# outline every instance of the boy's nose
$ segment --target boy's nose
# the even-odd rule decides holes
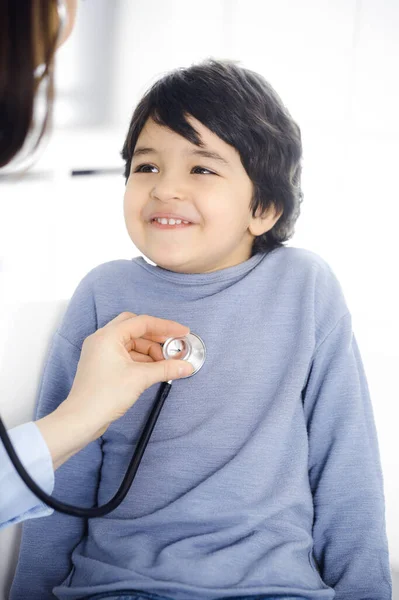
[[[151,192],[151,197],[160,201],[167,202],[172,199],[185,199],[186,194],[181,183],[177,179],[173,179],[169,178],[158,179]]]
[[[158,188],[154,188],[151,194],[151,197],[159,201],[164,202],[168,202],[169,200],[173,200],[180,199],[180,195],[175,192],[170,191],[166,190],[159,190]]]

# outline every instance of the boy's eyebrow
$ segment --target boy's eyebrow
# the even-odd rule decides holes
[[[191,151],[190,150],[189,154],[201,156],[206,158],[210,158],[218,161],[221,162],[226,165],[230,165],[229,164],[226,159],[225,159],[219,154],[213,151],[202,149],[195,149]]]
[[[148,147],[136,147],[133,153],[132,157],[153,153],[157,152],[155,150],[155,149]]]
[[[195,155],[216,160],[226,165],[229,165],[228,161],[221,156],[221,155],[216,152],[208,150],[198,148],[193,150],[188,151],[187,154],[191,155]],[[158,153],[155,149],[150,147],[136,147],[133,153],[133,157],[154,153]]]

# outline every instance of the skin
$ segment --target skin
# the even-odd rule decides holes
[[[78,0],[65,0],[67,10],[68,18],[66,26],[63,32],[62,36],[58,42],[58,47],[60,46],[68,39],[74,28],[76,17],[77,12]],[[58,21],[58,13],[56,18]]]
[[[243,166],[238,152],[193,117],[187,119],[199,134],[204,146],[200,148],[173,131],[157,124],[151,119],[147,121],[137,141],[124,197],[124,213],[127,229],[133,242],[142,253],[159,266],[172,271],[184,273],[208,273],[240,264],[250,258],[253,239],[271,229],[281,215],[272,210],[260,216],[253,217],[249,207],[253,192],[253,185]],[[172,229],[156,228],[149,220],[154,213],[176,214],[194,223],[188,227]],[[200,156],[194,153],[200,149],[217,154],[220,158]]]

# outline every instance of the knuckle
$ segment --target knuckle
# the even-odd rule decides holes
[[[105,338],[107,334],[107,332],[105,328],[100,328],[97,330],[86,339],[90,339],[94,342],[95,341],[97,341],[97,342]]]
[[[128,311],[123,311],[119,316],[125,319],[130,318],[136,315]]]
[[[85,338],[82,345],[82,349],[91,346],[93,343],[93,339],[95,334],[93,333]]]

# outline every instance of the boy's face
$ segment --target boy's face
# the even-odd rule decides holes
[[[171,130],[148,120],[137,141],[124,197],[124,211],[127,228],[132,241],[142,253],[159,266],[172,271],[186,273],[207,273],[236,265],[250,258],[254,237],[270,229],[279,218],[273,213],[262,218],[253,218],[249,208],[253,192],[253,185],[242,164],[238,152],[194,118],[188,117],[189,121],[201,137],[204,147],[198,147]],[[168,218],[173,216],[190,224],[163,224],[153,220],[155,218]]]

